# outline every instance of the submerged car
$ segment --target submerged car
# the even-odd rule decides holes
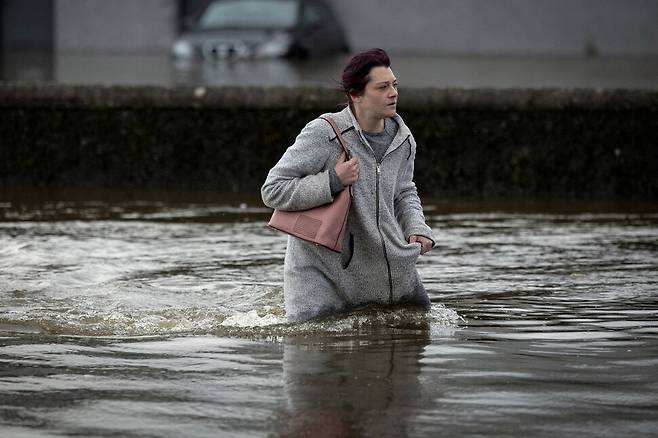
[[[209,4],[190,29],[176,40],[172,48],[172,56],[178,60],[218,62],[241,59],[289,58],[306,58],[324,54],[346,52],[348,48],[344,32],[333,12],[326,3],[320,0],[217,0]]]

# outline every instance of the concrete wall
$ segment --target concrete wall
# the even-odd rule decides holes
[[[54,9],[55,29],[55,46],[57,51],[116,51],[125,52],[168,51],[177,32],[177,0],[110,0],[56,0]]]
[[[424,54],[554,55],[576,56],[598,54],[605,56],[630,55],[658,55],[658,0],[404,0],[326,0],[331,4],[345,27],[352,49],[357,50],[372,47],[383,47],[393,52],[414,52]],[[55,0],[55,38],[57,50],[142,51],[168,49],[180,26],[178,14],[192,14],[195,7],[203,5],[200,1],[183,0],[180,12],[177,0]]]
[[[569,55],[598,54],[606,56],[627,55],[658,55],[658,0],[417,0],[330,0],[345,26],[353,49],[382,47],[392,51],[447,54],[534,54]]]

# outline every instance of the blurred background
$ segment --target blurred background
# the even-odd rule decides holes
[[[49,81],[68,84],[239,85],[310,85],[333,86],[349,53],[372,47],[383,47],[391,53],[395,72],[403,85],[417,87],[540,87],[655,88],[658,84],[658,0],[405,0],[247,0],[0,0],[0,79],[7,81]]]

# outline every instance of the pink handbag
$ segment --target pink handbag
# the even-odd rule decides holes
[[[352,196],[352,187],[343,190],[334,198],[333,202],[305,210],[297,211],[291,211],[275,210],[268,224],[271,227],[299,238],[325,247],[336,252],[341,252],[343,237],[345,232]],[[333,119],[328,116],[323,118],[331,125],[343,149],[338,161],[348,161],[349,153],[342,136]]]

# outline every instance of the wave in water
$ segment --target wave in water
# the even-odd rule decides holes
[[[196,335],[211,334],[234,336],[247,336],[270,337],[316,334],[352,334],[360,332],[375,332],[379,329],[404,328],[456,327],[462,319],[455,311],[437,303],[428,311],[405,307],[392,307],[370,306],[345,313],[322,317],[302,323],[293,324],[286,321],[282,303],[282,293],[279,288],[275,297],[280,298],[280,305],[262,304],[257,308],[242,311],[216,307],[187,307],[145,310],[127,309],[122,306],[102,311],[83,305],[72,308],[50,308],[33,309],[29,312],[5,311],[0,314],[0,329],[7,331],[29,331],[54,335],[77,336],[143,336],[192,334]]]

